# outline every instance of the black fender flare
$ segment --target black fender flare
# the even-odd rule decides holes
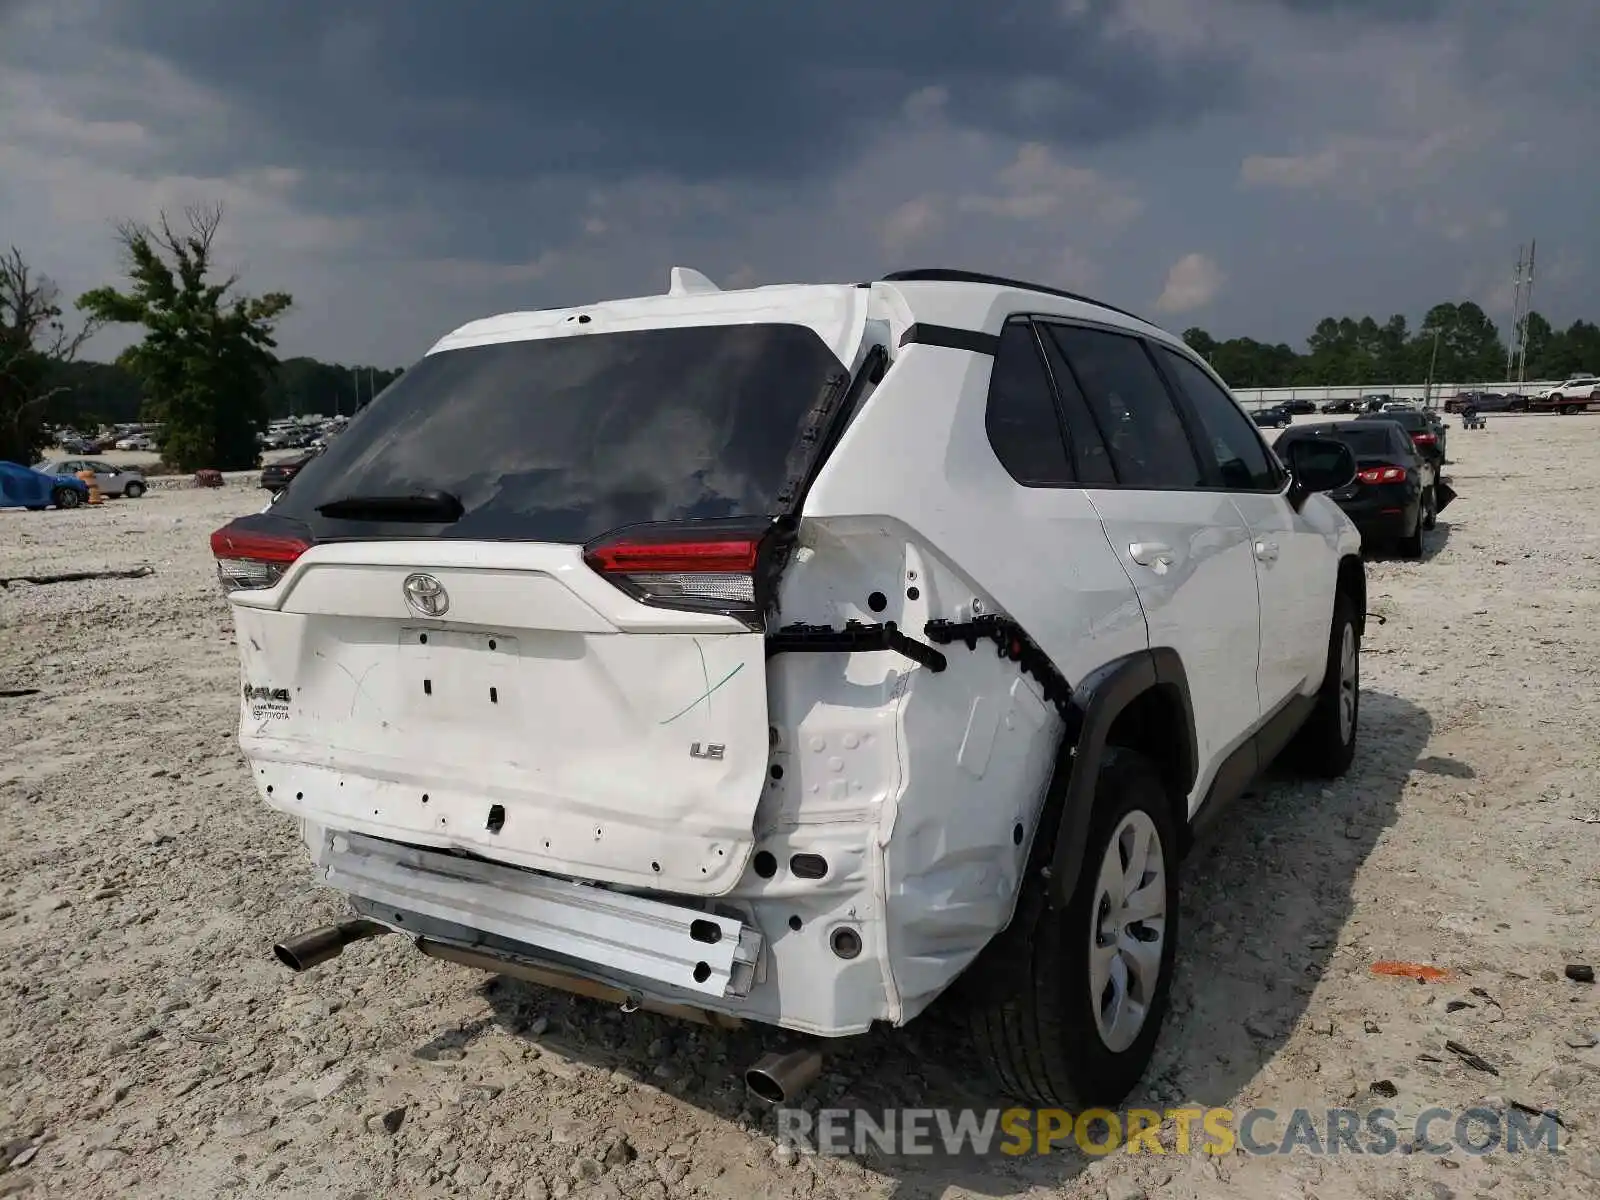
[[[1185,668],[1176,650],[1165,646],[1137,652],[1112,660],[1089,674],[1074,688],[1071,703],[1076,719],[1068,721],[1063,746],[1063,757],[1056,770],[1067,772],[1048,876],[1050,905],[1059,909],[1068,905],[1081,873],[1101,760],[1106,748],[1106,739],[1117,718],[1138,698],[1156,688],[1168,691],[1180,706],[1183,743],[1174,748],[1182,755],[1182,773],[1188,777],[1183,796],[1173,798],[1181,805],[1193,783],[1198,757],[1192,702]]]

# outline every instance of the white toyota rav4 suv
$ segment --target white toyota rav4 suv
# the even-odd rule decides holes
[[[1354,477],[1349,451],[1332,439],[1297,442],[1286,470],[1209,367],[1167,332],[1107,305],[1044,287],[950,270],[907,271],[867,284],[721,289],[680,268],[667,295],[481,319],[452,332],[357,417],[271,506],[212,535],[243,667],[240,742],[265,802],[300,819],[320,879],[350,898],[356,918],[279,944],[279,959],[300,970],[375,932],[401,932],[431,955],[641,1007],[720,1021],[738,1017],[828,1038],[911,1021],[949,988],[1009,1093],[1046,1104],[1113,1103],[1147,1066],[1166,1005],[1177,931],[1179,862],[1199,830],[1285,747],[1313,774],[1339,775],[1355,750],[1365,586],[1357,531],[1323,493]]]

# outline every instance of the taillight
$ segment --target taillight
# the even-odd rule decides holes
[[[1403,482],[1407,477],[1407,473],[1404,468],[1393,466],[1384,466],[1365,469],[1358,472],[1357,477],[1360,482],[1368,484],[1383,484]]]
[[[1436,435],[1429,433],[1417,433],[1412,435],[1413,442],[1417,445],[1431,445],[1435,444],[1437,440]]]
[[[310,544],[298,538],[239,530],[230,525],[211,534],[211,548],[216,559],[219,580],[225,593],[241,590],[270,588],[280,580],[288,566],[310,548]]]
[[[757,593],[763,545],[769,529],[746,526],[730,531],[706,531],[684,528],[626,532],[589,544],[583,558],[590,567],[637,600],[657,606],[720,612],[754,623],[759,611]]]

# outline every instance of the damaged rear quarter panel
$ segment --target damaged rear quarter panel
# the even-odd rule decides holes
[[[860,887],[850,909],[882,974],[882,1017],[897,1023],[911,1019],[949,985],[1010,918],[1061,732],[1061,720],[1013,664],[984,642],[975,653],[958,644],[948,648],[946,671],[935,673],[895,653],[777,655],[768,667],[777,772],[758,813],[758,844],[835,845]],[[830,624],[892,621],[918,639],[928,619],[966,614],[986,597],[903,526],[881,519],[839,518],[805,523],[800,551],[782,583],[783,623]]]

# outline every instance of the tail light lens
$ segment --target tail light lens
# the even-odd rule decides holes
[[[588,566],[642,603],[671,608],[724,613],[757,625],[761,606],[758,599],[763,552],[771,526],[744,526],[735,530],[705,531],[683,527],[621,533],[590,544],[583,555]]]
[[[1404,482],[1408,475],[1404,468],[1395,466],[1384,466],[1365,469],[1358,472],[1357,477],[1360,482],[1368,484],[1384,484]]]
[[[275,585],[282,577],[286,569],[311,547],[309,543],[298,538],[236,529],[232,526],[226,526],[211,534],[211,548],[216,559],[219,581],[225,594],[240,590],[266,589]]]
[[[1436,444],[1437,439],[1435,434],[1431,433],[1417,433],[1412,435],[1413,443],[1420,446],[1427,446]]]

